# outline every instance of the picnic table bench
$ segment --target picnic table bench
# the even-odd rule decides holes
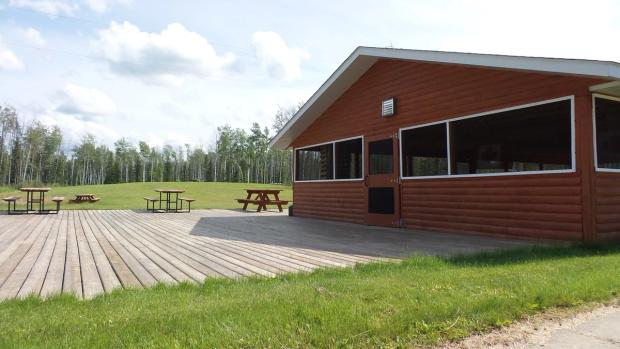
[[[147,211],[150,210],[152,210],[154,213],[155,211],[155,203],[159,201],[159,199],[152,197],[144,197],[144,198],[146,201],[146,207]],[[149,208],[149,204],[151,204],[151,209]]]
[[[59,196],[55,197],[52,197],[51,201],[56,203],[56,212],[57,214],[60,210],[60,204],[64,201],[64,197],[60,197]]]
[[[253,204],[257,205],[257,212],[266,211],[268,205],[272,205],[277,206],[280,212],[284,212],[282,206],[288,205],[289,201],[287,200],[281,200],[279,197],[279,193],[283,190],[273,189],[246,189],[247,194],[246,198],[242,199],[236,199],[238,203],[243,203],[243,210],[246,211],[249,204]],[[270,198],[269,195],[273,195],[273,199]],[[256,197],[252,198],[253,194]]]
[[[17,210],[16,209],[15,204],[16,206],[16,202],[20,197],[18,196],[12,196],[4,198],[2,200],[8,203],[7,213],[10,214],[11,214],[11,202],[13,205],[13,211]]]
[[[100,200],[100,198],[98,198],[94,195],[96,194],[75,194],[75,196],[71,201],[76,202],[74,203],[91,202],[96,202]]]

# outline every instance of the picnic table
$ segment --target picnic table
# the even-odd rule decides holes
[[[1,199],[8,203],[8,214],[17,213],[49,213],[54,211],[58,213],[60,209],[60,204],[64,199],[64,197],[52,197],[51,201],[56,203],[56,210],[45,210],[45,194],[51,190],[51,188],[43,187],[23,187],[18,189],[26,194],[26,209],[22,210],[16,210],[16,203],[19,198],[20,197],[14,196]],[[13,209],[11,212],[11,202],[13,205]],[[35,204],[37,204],[37,208],[35,210]]]
[[[166,212],[171,212],[169,211],[178,212],[178,195],[185,192],[185,190],[175,189],[155,189],[155,191],[159,193],[159,210],[163,210]],[[166,204],[162,209],[162,202]],[[174,200],[171,199],[174,193]],[[174,202],[174,209],[172,206]]]
[[[243,203],[243,210],[246,211],[249,204],[253,204],[257,205],[257,212],[266,211],[268,205],[273,205],[277,206],[280,212],[284,212],[282,206],[287,204],[290,202],[287,200],[280,200],[279,193],[283,190],[275,189],[246,189],[247,195],[245,199],[237,199],[237,203]],[[273,195],[273,199],[269,197]],[[252,196],[256,196],[253,199]]]
[[[99,198],[95,197],[95,194],[75,194],[75,198],[71,200],[76,203],[87,202],[95,202],[100,200]]]
[[[49,192],[52,188],[44,187],[24,187],[19,189],[20,191],[26,193],[26,212],[34,211],[39,212],[43,212],[44,210],[45,193]],[[38,204],[38,210],[34,210],[34,204]]]

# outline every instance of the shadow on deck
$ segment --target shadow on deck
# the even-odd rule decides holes
[[[285,247],[328,251],[347,254],[357,254],[369,256],[389,258],[401,258],[413,254],[440,255],[444,256],[458,254],[518,247],[532,245],[532,242],[520,241],[475,235],[464,235],[372,226],[289,216],[275,213],[260,214],[229,210],[225,213],[211,215],[199,218],[189,234],[227,240],[233,240]]]

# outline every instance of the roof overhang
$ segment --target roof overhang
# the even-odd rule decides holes
[[[560,74],[575,75],[613,80],[620,80],[620,63],[606,61],[514,56],[450,52],[414,50],[386,48],[358,47],[321,86],[299,110],[271,140],[269,146],[278,149],[285,149],[334,102],[350,87],[376,62],[380,59],[396,59],[413,61],[463,65],[501,69],[529,71]],[[613,84],[619,81],[612,81],[611,83],[598,85],[603,87],[595,92],[620,94],[620,86]]]

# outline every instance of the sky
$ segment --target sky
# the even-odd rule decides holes
[[[455,1],[362,1],[283,1],[267,0],[259,1],[55,0],[0,0],[0,105],[14,106],[25,121],[39,120],[45,124],[59,126],[65,134],[64,145],[69,148],[89,133],[95,135],[100,143],[110,145],[123,136],[133,142],[143,140],[153,146],[189,144],[206,148],[214,144],[217,126],[228,125],[247,129],[255,122],[269,127],[279,106],[286,107],[307,100],[356,47],[364,46],[606,60],[620,61],[620,1],[529,1]]]

